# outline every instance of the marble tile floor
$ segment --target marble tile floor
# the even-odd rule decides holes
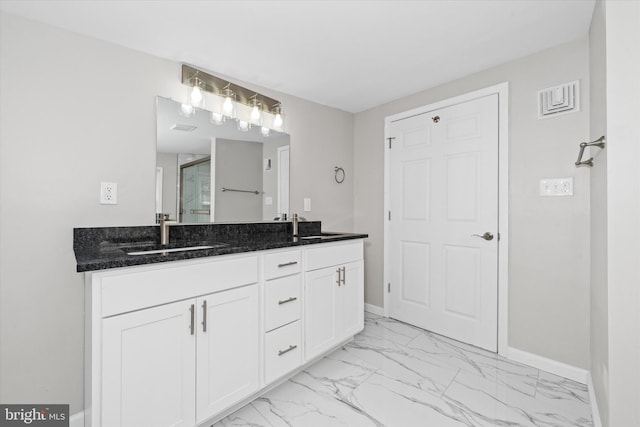
[[[511,361],[494,354],[394,320],[365,313],[365,328],[353,341],[329,355],[296,376],[217,423],[213,427],[245,426],[258,427],[329,427],[334,426],[357,427],[362,426],[393,427],[506,426],[584,427],[593,425],[587,387],[582,384]]]

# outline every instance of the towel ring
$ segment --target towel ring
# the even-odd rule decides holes
[[[345,172],[343,168],[341,167],[337,167],[337,165],[334,169],[335,173],[335,181],[339,184],[343,183],[345,178]]]

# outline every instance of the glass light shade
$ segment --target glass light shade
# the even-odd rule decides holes
[[[234,102],[230,96],[226,96],[223,105],[223,114],[228,117],[234,117],[235,115],[235,109]]]
[[[211,115],[211,122],[217,125],[221,125],[224,124],[225,120],[225,118],[223,114],[221,113],[212,112]]]
[[[265,137],[269,137],[270,135],[270,129],[267,127],[262,126],[260,130],[262,136]]]
[[[257,104],[252,107],[250,118],[251,122],[255,124],[260,124],[261,118],[261,113],[260,109]]]
[[[199,86],[194,86],[191,91],[190,94],[190,102],[192,106],[199,108],[203,108],[204,106],[204,95],[202,91]]]
[[[189,118],[193,116],[195,113],[195,109],[192,105],[188,104],[180,104],[180,114],[185,117]]]
[[[281,113],[277,113],[275,116],[273,124],[274,130],[276,130],[282,132],[283,130],[283,118]]]
[[[247,122],[242,120],[238,120],[238,130],[242,132],[248,132],[250,129],[250,124]]]

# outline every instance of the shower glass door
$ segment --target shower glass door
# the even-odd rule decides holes
[[[189,223],[201,223],[210,222],[211,194],[211,166],[210,157],[206,157],[180,166],[180,222]]]

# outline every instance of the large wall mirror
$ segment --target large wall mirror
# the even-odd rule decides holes
[[[290,140],[289,135],[271,130],[265,136],[266,130],[256,125],[240,131],[237,120],[228,119],[221,124],[216,124],[208,111],[198,109],[187,115],[182,109],[181,104],[170,99],[157,97],[156,204],[156,218],[163,215],[183,223],[269,221],[289,212],[289,160]]]

